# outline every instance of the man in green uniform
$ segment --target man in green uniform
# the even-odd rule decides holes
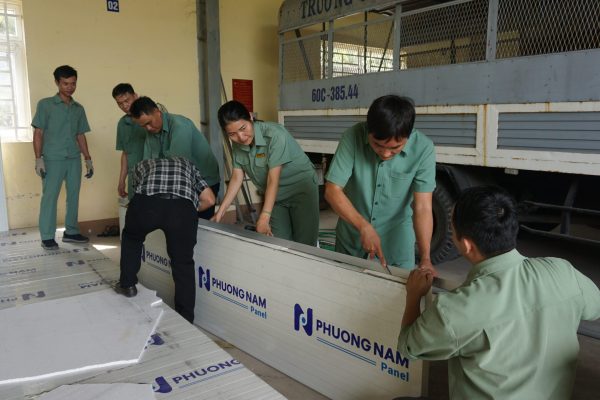
[[[133,172],[135,165],[143,159],[144,145],[146,137],[146,131],[138,125],[133,122],[129,112],[131,105],[138,97],[133,88],[129,83],[120,83],[113,88],[112,95],[118,106],[126,115],[122,116],[118,122],[117,129],[116,150],[122,151],[121,158],[121,165],[118,186],[118,193],[120,197],[128,196],[129,201],[133,196],[133,192],[132,181],[129,177]],[[127,192],[125,189],[125,183],[127,177]]]
[[[425,269],[412,270],[406,285],[406,303],[397,349],[407,357],[428,360],[448,360],[450,399],[530,399],[559,400],[571,398],[579,346],[577,332],[580,320],[592,320],[600,318],[600,292],[594,283],[575,269],[568,261],[556,258],[525,258],[515,249],[518,224],[516,206],[512,198],[499,188],[487,187],[475,187],[467,190],[461,194],[455,206],[452,218],[454,243],[459,251],[472,265],[466,280],[460,287],[447,293],[440,293],[431,305],[420,314],[420,299],[430,290],[433,278],[432,271]]]
[[[336,229],[336,251],[363,258],[377,256],[382,264],[410,269],[415,267],[415,235],[420,259],[420,266],[432,268],[430,257],[430,246],[433,227],[432,202],[432,193],[435,188],[435,153],[432,141],[418,131],[413,129],[415,114],[414,106],[409,99],[388,95],[376,99],[369,108],[366,123],[359,123],[348,129],[341,139],[326,177],[325,198],[340,217]]]
[[[220,186],[220,179],[218,163],[204,135],[199,131],[191,120],[183,116],[169,113],[160,109],[154,101],[148,97],[143,96],[134,101],[130,108],[130,114],[133,121],[148,132],[144,146],[144,159],[167,158],[176,156],[186,158],[194,163],[213,192],[217,197]],[[212,218],[215,209],[214,205],[207,210],[197,214],[201,218],[208,219]]]
[[[86,178],[91,178],[93,174],[93,166],[85,135],[90,129],[83,106],[75,101],[72,96],[76,89],[77,71],[66,64],[54,70],[54,77],[58,90],[57,95],[39,100],[32,124],[34,128],[33,144],[35,156],[35,171],[42,179],[43,189],[40,208],[39,225],[43,248],[50,250],[58,249],[58,245],[55,240],[57,200],[64,180],[66,185],[66,205],[65,230],[62,242],[86,243],[90,239],[80,234],[78,223],[78,206],[81,181],[81,154],[83,154],[87,171]]]

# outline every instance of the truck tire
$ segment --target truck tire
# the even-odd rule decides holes
[[[457,258],[459,254],[453,243],[452,238],[451,218],[453,205],[455,200],[454,197],[443,182],[438,181],[437,186],[433,194],[432,206],[433,210],[433,231],[431,243],[431,260],[434,265]]]

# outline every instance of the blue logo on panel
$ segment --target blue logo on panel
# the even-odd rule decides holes
[[[160,376],[156,378],[153,384],[153,391],[159,393],[169,393],[175,389],[184,389],[184,388],[234,372],[244,368],[237,359],[231,359],[229,360],[220,362],[188,371],[185,373],[167,378]]]
[[[198,269],[199,283],[200,288],[204,287],[207,291],[210,291],[210,269],[207,268],[206,270],[201,266],[199,266]]]
[[[312,336],[313,328],[313,311],[311,308],[307,308],[306,314],[303,310],[299,304],[295,304],[294,309],[294,330],[299,331],[301,326],[308,336]]]
[[[153,345],[163,345],[164,343],[164,341],[161,336],[157,333],[152,335],[151,336],[148,344]]]
[[[152,335],[151,335],[150,339],[149,339],[145,348],[146,350],[148,347],[149,346],[160,346],[164,344],[165,343],[161,336],[157,333],[156,333]]]
[[[230,303],[249,311],[254,315],[267,320],[267,299],[261,296],[256,294],[252,291],[227,282],[212,274],[210,269],[202,266],[198,266],[198,284],[200,288],[212,293],[215,296]]]
[[[168,393],[172,391],[172,387],[171,386],[166,380],[164,377],[161,376],[156,378],[154,383],[152,384],[154,392],[163,393]]]
[[[299,304],[295,304],[293,310],[294,331],[304,333],[310,337],[314,337],[316,341],[330,348],[343,353],[348,356],[377,368],[381,372],[406,382],[409,382],[409,360],[401,355],[396,349],[344,328],[318,318],[312,308],[303,309]]]

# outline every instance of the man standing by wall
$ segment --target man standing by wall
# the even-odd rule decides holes
[[[133,191],[131,175],[136,164],[143,159],[144,146],[144,142],[146,138],[146,131],[138,125],[133,122],[130,116],[130,109],[131,105],[138,97],[133,88],[129,83],[120,83],[113,88],[112,95],[118,106],[126,115],[122,116],[118,123],[117,128],[116,150],[122,151],[121,158],[121,165],[118,183],[118,196],[123,197],[128,196],[129,201],[133,196]],[[127,179],[127,190],[125,190],[125,182]]]
[[[193,162],[196,167],[202,172],[203,179],[207,182],[216,197],[220,187],[220,178],[218,164],[208,142],[205,137],[196,127],[192,121],[183,116],[169,113],[160,109],[154,101],[148,97],[140,97],[131,105],[130,112],[133,121],[148,132],[144,147],[144,159],[164,158],[177,156],[185,158]],[[214,206],[198,214],[200,218],[209,219],[213,217],[215,208]]]
[[[430,257],[430,247],[433,228],[432,193],[435,188],[435,153],[432,141],[413,127],[415,118],[414,106],[409,99],[388,95],[376,99],[369,108],[366,123],[358,123],[345,132],[339,144],[327,175],[325,198],[340,217],[336,229],[336,251],[363,258],[377,256],[381,263],[411,269],[415,267],[415,235],[420,258],[420,266],[432,268]]]
[[[32,125],[34,129],[33,145],[35,156],[35,171],[42,179],[43,189],[40,208],[39,225],[43,248],[49,250],[59,249],[55,239],[57,203],[63,180],[66,186],[66,206],[65,231],[62,242],[86,243],[90,239],[80,234],[78,223],[78,209],[81,180],[81,154],[83,154],[87,171],[86,178],[91,178],[93,174],[93,166],[85,135],[90,129],[83,106],[74,100],[72,96],[76,89],[77,79],[77,71],[66,64],[54,70],[54,77],[58,92],[55,96],[42,99],[38,103]]]
[[[577,332],[580,321],[600,318],[600,292],[594,283],[575,269],[568,261],[556,258],[525,258],[515,249],[518,226],[516,203],[503,190],[491,187],[474,187],[460,194],[452,215],[453,240],[458,250],[472,265],[466,280],[460,287],[447,293],[440,293],[431,305],[420,314],[420,299],[429,291],[433,278],[431,270],[419,269],[411,271],[406,286],[406,303],[397,350],[410,358],[429,360],[448,360],[450,399],[567,399],[571,397],[579,348]]]

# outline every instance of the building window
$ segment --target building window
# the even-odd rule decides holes
[[[3,142],[32,141],[31,117],[26,62],[25,42],[23,26],[21,1],[0,1],[0,137]]]
[[[360,45],[338,42],[334,42],[333,47],[333,77],[353,75],[358,75],[368,73],[388,71],[393,70],[393,59],[392,50],[375,47],[367,47]]]

